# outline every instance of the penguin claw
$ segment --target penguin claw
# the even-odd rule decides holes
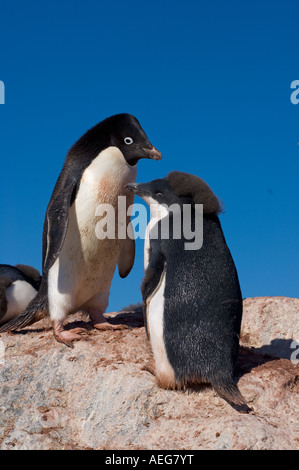
[[[111,330],[117,330],[130,329],[129,325],[123,324],[116,324],[112,323],[109,321],[107,321],[107,317],[105,317],[101,311],[94,309],[89,309],[89,314],[92,324],[94,328],[102,331]]]
[[[76,328],[68,330],[62,329],[60,324],[58,328],[54,326],[54,336],[57,341],[64,344],[69,347],[73,349],[73,341],[83,340],[85,341],[89,341],[89,338],[84,337],[84,335],[88,335],[88,333],[85,329],[81,328]]]
[[[97,323],[93,324],[93,327],[97,329],[102,331],[113,330],[118,330],[129,329],[131,328],[127,325],[123,324],[112,324],[108,322],[99,322],[101,323]]]
[[[88,340],[90,339],[88,338],[84,338],[84,336],[89,336],[90,334],[90,332],[84,328],[76,327],[78,328],[73,328],[65,331],[69,331],[73,333],[81,336],[81,339]]]

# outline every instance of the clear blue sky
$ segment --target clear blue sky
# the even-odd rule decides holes
[[[6,2],[1,3],[0,34],[1,41],[0,78],[6,86],[6,105],[0,105],[1,203],[0,232],[0,263],[26,263],[41,269],[41,238],[45,210],[68,149],[89,128],[106,117],[119,112],[128,112],[137,116],[152,142],[163,154],[162,162],[142,161],[138,164],[138,181],[142,182],[163,176],[173,169],[194,173],[206,180],[225,205],[225,212],[221,217],[223,229],[238,269],[243,297],[270,295],[299,296],[298,269],[299,264],[298,245],[299,105],[290,104],[291,82],[299,78],[298,58],[299,6],[297,1],[194,1],[106,1]],[[139,289],[143,274],[143,241],[138,241],[135,265],[129,277],[123,281],[116,275],[113,282],[108,310],[118,309],[141,299]]]

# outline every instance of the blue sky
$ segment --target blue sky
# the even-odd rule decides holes
[[[173,169],[194,173],[206,180],[225,205],[225,213],[220,217],[224,232],[238,269],[243,297],[270,295],[299,296],[298,274],[299,258],[298,242],[299,106],[291,103],[291,81],[299,79],[298,58],[298,27],[299,7],[296,1],[207,2],[197,1],[105,2],[97,1],[7,2],[1,3],[0,36],[1,41],[0,78],[5,84],[6,104],[0,106],[1,203],[0,232],[0,263],[25,263],[41,269],[41,237],[45,210],[68,149],[89,128],[106,117],[119,112],[130,112],[138,118],[153,144],[164,154],[162,162],[144,161],[139,162],[137,180],[142,182],[163,176]],[[117,309],[141,299],[139,289],[143,274],[143,241],[138,241],[135,266],[127,279],[121,280],[116,273],[112,286],[108,311]]]

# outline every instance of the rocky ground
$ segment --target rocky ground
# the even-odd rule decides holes
[[[116,321],[126,323],[131,328],[126,330],[99,332],[93,330],[86,341],[76,342],[72,350],[56,342],[46,319],[20,332],[1,335],[3,356],[0,360],[0,449],[143,449],[159,450],[226,449],[299,449],[299,345],[293,341],[299,341],[299,300],[282,297],[245,298],[239,366],[239,388],[255,412],[248,414],[239,413],[223,400],[208,385],[181,392],[158,389],[154,376],[147,369],[153,360],[144,329],[142,315],[139,308],[132,308],[116,315]],[[69,319],[71,326],[81,326],[85,323],[79,315]]]

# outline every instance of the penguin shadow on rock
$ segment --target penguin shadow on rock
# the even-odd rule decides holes
[[[166,389],[176,389],[195,388],[202,384],[210,384],[219,395],[238,411],[247,413],[251,411],[237,385],[236,367],[238,355],[243,302],[236,268],[229,249],[226,243],[218,215],[221,211],[219,200],[206,183],[196,176],[174,170],[164,178],[141,184],[137,183],[127,184],[128,188],[150,205],[151,218],[146,231],[144,250],[145,275],[141,286],[145,327],[154,357],[155,373],[159,385]],[[185,235],[185,223],[191,226],[194,240],[202,228],[202,244],[192,249],[185,247],[190,240]],[[164,233],[168,226],[168,238]],[[202,205],[202,212],[200,212],[198,204]],[[184,212],[186,205],[190,211]]]
[[[38,293],[21,315],[0,327],[0,333],[26,327],[49,315],[51,320],[55,339],[73,348],[72,342],[86,337],[87,332],[86,328],[64,328],[66,316],[80,311],[88,314],[93,328],[100,330],[121,328],[125,325],[116,325],[103,316],[108,304],[110,286],[117,265],[120,277],[124,278],[129,274],[133,266],[135,257],[135,241],[130,237],[101,238],[97,236],[96,231],[98,220],[97,209],[104,204],[117,207],[119,195],[125,197],[125,213],[134,200],[134,194],[127,189],[126,184],[136,181],[137,162],[144,158],[158,160],[162,158],[160,152],[152,145],[137,119],[129,114],[118,114],[104,120],[85,133],[71,148],[68,153],[49,202],[45,216],[43,232],[43,270],[41,286]],[[117,215],[114,227],[118,227]]]
[[[110,312],[105,315],[111,325],[124,325],[124,328],[131,330],[136,328],[138,329],[144,327],[143,308],[142,304],[138,304],[124,308],[117,312]],[[65,325],[65,330],[70,329],[78,327],[83,327],[87,329],[87,330],[91,330],[92,328],[91,322],[87,320],[74,320]]]
[[[241,337],[243,343],[240,349],[238,361],[237,365],[238,371],[238,377],[241,377],[246,374],[251,372],[255,368],[267,363],[284,359],[291,360],[291,356],[294,351],[294,339],[288,339],[276,338],[272,340],[269,344],[265,344],[260,347],[246,346],[246,341]]]

